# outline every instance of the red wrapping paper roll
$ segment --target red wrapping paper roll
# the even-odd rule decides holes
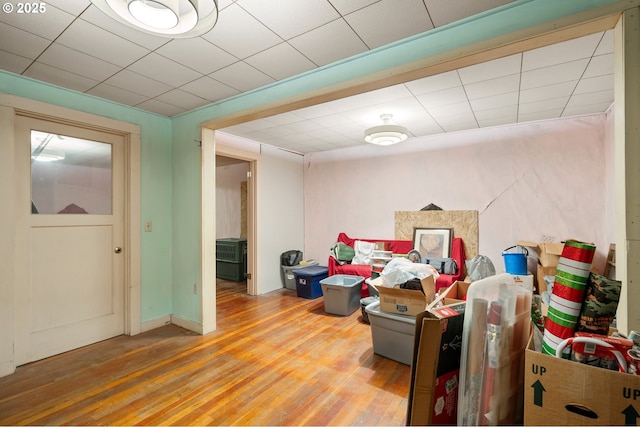
[[[543,353],[554,355],[559,344],[565,339],[573,336],[579,319],[579,307],[584,300],[586,284],[588,279],[596,247],[592,244],[570,240],[565,242],[562,254],[559,260],[550,303],[548,315],[545,321],[545,328],[542,349]]]

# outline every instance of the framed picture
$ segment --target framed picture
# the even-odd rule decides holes
[[[434,258],[449,258],[451,255],[451,245],[453,230],[452,228],[414,228],[414,236],[413,238],[414,250],[418,251],[423,257]]]

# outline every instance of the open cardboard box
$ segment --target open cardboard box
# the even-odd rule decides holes
[[[449,305],[466,301],[466,297],[468,289],[471,284],[470,282],[460,281],[456,281],[450,286],[441,292],[441,294],[444,294],[444,298],[443,305]]]
[[[536,352],[533,346],[532,338],[525,352],[524,413],[524,425],[637,425],[640,418],[640,375],[619,372],[576,362]]]
[[[538,262],[544,267],[556,267],[558,263],[564,247],[564,244],[559,242],[549,243],[539,243],[527,241],[519,241],[517,244],[521,246],[530,247],[535,249],[538,255]]]
[[[435,280],[432,276],[428,276],[421,280],[422,290],[401,289],[397,283],[393,288],[383,286],[382,277],[377,277],[369,282],[378,292],[380,299],[380,311],[390,313],[415,316],[419,313],[424,312],[428,304],[434,300],[435,296]]]

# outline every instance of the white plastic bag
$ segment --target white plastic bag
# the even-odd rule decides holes
[[[439,276],[438,272],[430,265],[412,262],[406,258],[398,257],[392,259],[384,268],[380,275],[382,279],[382,285],[386,287],[393,287],[397,284],[401,284],[409,281],[415,278],[422,279],[428,276],[433,276],[436,280]]]
[[[354,247],[355,255],[350,264],[359,265],[366,265],[370,264],[371,260],[375,247],[375,243],[358,240],[354,241]]]

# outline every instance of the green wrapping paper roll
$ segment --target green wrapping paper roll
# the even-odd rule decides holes
[[[558,265],[547,317],[545,321],[545,327],[542,346],[543,353],[555,356],[558,345],[565,339],[573,336],[577,327],[580,315],[580,310],[584,299],[586,286],[596,248],[593,244],[570,240],[565,243]],[[567,356],[569,350],[565,351]]]

